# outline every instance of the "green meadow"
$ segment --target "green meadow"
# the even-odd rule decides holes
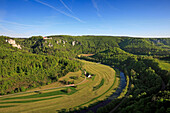
[[[58,79],[60,80],[64,80],[69,81],[72,79],[74,79],[76,83],[83,81],[82,83],[75,86],[56,88],[54,88],[54,84],[48,86],[41,87],[41,91],[36,90],[32,89],[33,92],[17,94],[5,96],[0,97],[0,111],[3,113],[9,113],[14,112],[12,113],[25,112],[30,113],[45,112],[43,113],[50,112],[55,112],[58,110],[64,109],[68,110],[72,108],[80,109],[78,108],[80,107],[84,107],[94,103],[98,101],[103,100],[113,93],[115,88],[117,87],[119,82],[119,78],[115,76],[115,71],[111,67],[104,65],[96,63],[80,60],[83,64],[83,69],[85,69],[89,72],[96,75],[94,76],[96,77],[85,79],[85,75],[82,74],[81,71],[68,73],[65,77]],[[56,85],[56,87],[60,86],[61,84],[60,85]],[[53,88],[51,89],[46,90],[48,89],[47,88]]]

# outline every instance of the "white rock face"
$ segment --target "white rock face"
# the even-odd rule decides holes
[[[76,41],[73,41],[72,44],[72,46],[74,46]]]
[[[17,45],[15,41],[16,40],[9,39],[5,41],[8,42],[10,45],[11,43],[13,47],[17,47],[18,49],[22,49],[20,45],[19,44]]]
[[[20,45],[14,44],[11,46],[16,47],[19,49],[22,49]]]
[[[7,42],[10,44],[16,44],[15,40],[9,39]]]

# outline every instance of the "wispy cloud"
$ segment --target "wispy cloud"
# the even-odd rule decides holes
[[[22,24],[15,22],[3,20],[0,20],[0,23],[4,23],[11,24],[19,26],[28,27],[35,27],[37,25],[32,25]]]
[[[96,10],[99,11],[99,9],[96,2],[94,1],[96,0],[92,0],[93,5]]]
[[[64,7],[72,13],[73,13],[71,9],[62,1],[64,0],[60,0],[60,1],[64,6]]]
[[[51,8],[64,15],[72,18],[80,22],[84,23],[85,22],[80,19],[79,18],[67,13],[56,8],[51,5],[50,5],[39,0],[34,0],[37,2],[41,4]]]
[[[100,18],[102,16],[100,15],[98,6],[95,0],[91,0],[94,8],[96,9],[97,13],[97,14]]]
[[[11,21],[4,20],[0,19],[0,34],[7,34],[5,35],[9,34],[7,35],[12,34],[10,35],[17,33],[19,29],[19,32],[24,32],[25,33],[29,31],[30,29],[32,32],[36,32],[34,31],[40,28],[42,28],[42,25],[33,25],[23,24]]]
[[[0,23],[0,28],[4,30],[4,31],[13,32],[13,31],[8,29],[2,25]]]
[[[114,5],[109,3],[109,1],[105,0],[105,2],[109,8],[111,8],[113,10],[118,11],[119,9],[115,7],[114,6]]]

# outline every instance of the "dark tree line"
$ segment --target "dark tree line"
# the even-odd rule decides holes
[[[126,53],[124,51],[117,49],[111,49],[113,50],[109,50],[102,52],[101,52],[93,56],[93,58],[86,57],[86,59],[93,60],[91,61],[101,62],[105,64],[113,65],[120,68],[126,75],[128,75],[131,79],[131,91],[129,96],[123,103],[116,112],[129,113],[136,112],[147,113],[149,112],[164,113],[169,111],[169,105],[168,107],[169,97],[169,87],[170,75],[168,71],[167,70],[163,70],[159,67],[158,62],[158,61],[151,57],[143,56],[137,56]],[[111,103],[106,106],[101,108],[99,108],[98,112],[101,113],[105,113],[112,109],[108,107],[113,104]],[[165,89],[162,89],[162,83],[163,81],[166,85]]]

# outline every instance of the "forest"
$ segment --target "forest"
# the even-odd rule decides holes
[[[130,84],[128,88],[127,94],[123,103],[118,108],[115,112],[130,113],[136,112],[139,113],[148,113],[152,112],[159,113],[166,113],[170,112],[170,107],[168,104],[170,100],[169,96],[170,94],[170,72],[169,68],[162,68],[162,62],[170,63],[170,38],[144,38],[126,37],[104,36],[94,36],[90,35],[86,36],[53,35],[55,36],[46,36],[50,39],[45,39],[41,36],[33,36],[29,38],[12,38],[4,36],[0,36],[0,94],[3,95],[7,94],[21,92],[33,88],[45,85],[50,84],[56,81],[61,77],[65,76],[68,72],[72,72],[77,71],[81,69],[83,64],[76,59],[83,59],[94,62],[100,62],[107,65],[118,68],[123,72],[130,78]],[[117,99],[108,104],[104,107],[99,108],[96,113],[107,113],[113,109],[123,98],[121,99]],[[16,41],[16,43],[21,45],[22,49],[17,49],[4,40],[12,39]],[[77,57],[81,54],[95,54],[89,57],[83,56]],[[75,110],[69,112],[76,112]],[[101,81],[101,85],[102,83],[105,81]],[[82,112],[78,110],[78,112]]]
[[[49,84],[56,81],[61,77],[67,74],[68,72],[73,71],[71,72],[78,71],[82,64],[77,61],[64,58],[57,57],[50,55],[45,55],[35,54],[22,50],[18,50],[5,43],[5,38],[1,37],[1,39],[0,46],[1,44],[0,53],[0,67],[1,65],[0,72],[0,93],[1,95],[5,94],[14,93],[22,91],[24,91],[27,89],[33,88],[44,85]]]

